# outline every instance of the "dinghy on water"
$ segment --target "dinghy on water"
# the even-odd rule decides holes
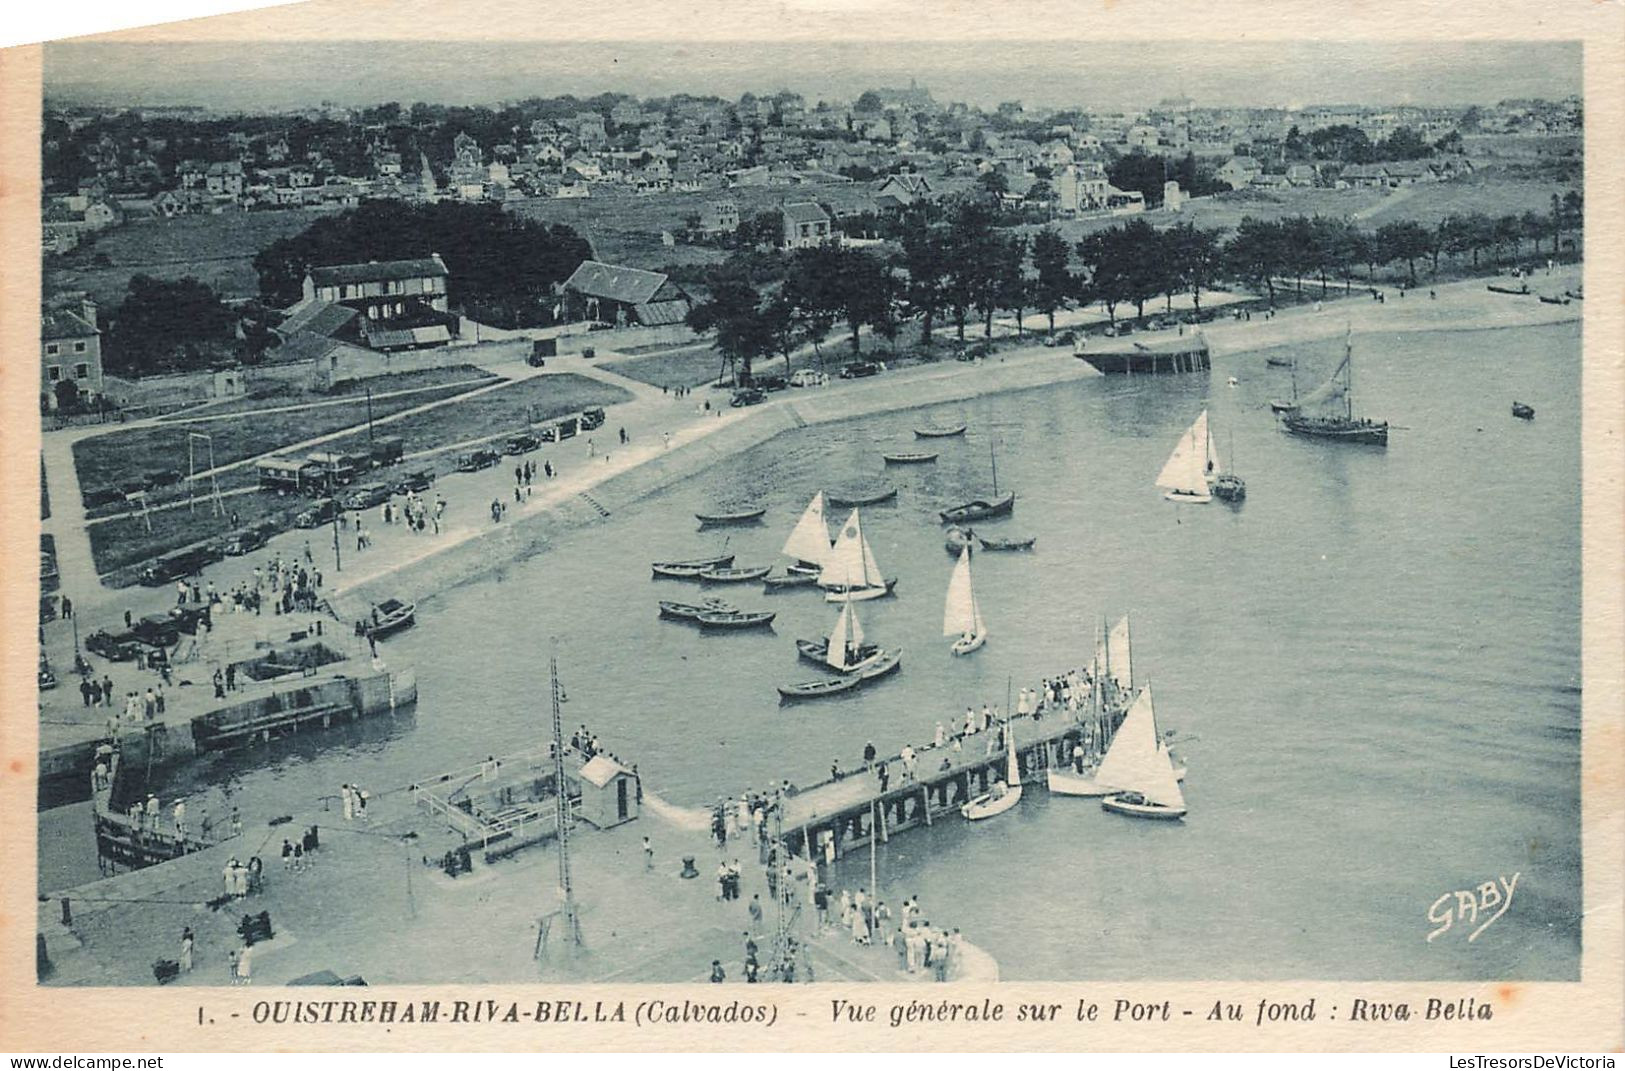
[[[953,525],[946,530],[945,537],[945,550],[950,554],[957,555],[963,550],[972,546],[975,535],[974,530]]]
[[[705,583],[735,583],[748,582],[763,579],[771,569],[767,565],[758,567],[721,567],[704,570],[698,574],[700,580]]]
[[[1094,777],[1097,782],[1114,786],[1117,791],[1101,800],[1103,810],[1128,816],[1166,820],[1181,820],[1187,813],[1186,804],[1168,752],[1158,738],[1151,689],[1148,684],[1139,693],[1118,730]]]
[[[823,643],[822,664],[835,671],[840,676],[805,683],[777,686],[781,696],[788,699],[814,698],[844,693],[894,671],[900,667],[901,650],[885,651],[874,645],[866,644],[855,606],[850,602],[844,605],[829,636]],[[798,653],[806,659],[814,645],[813,641],[797,640]]]
[[[895,486],[868,491],[851,491],[843,493],[829,492],[826,499],[830,506],[842,508],[851,508],[881,504],[896,499],[898,492]]]
[[[830,553],[831,545],[824,516],[825,494],[821,491],[815,494],[786,540],[781,553],[792,560],[781,575],[763,577],[764,589],[770,592],[815,584]]]
[[[1166,499],[1177,502],[1206,503],[1213,500],[1208,478],[1217,472],[1217,461],[1212,449],[1207,410],[1203,411],[1181,437],[1157,478],[1156,486],[1164,490]]]
[[[987,629],[974,593],[971,572],[971,552],[968,546],[963,549],[951,576],[946,597],[943,630],[944,637],[956,637],[950,649],[954,655],[966,655],[982,647],[986,643]]]
[[[826,590],[826,602],[864,601],[892,594],[897,579],[884,577],[862,529],[859,511],[853,508],[825,562],[818,581],[819,586]]]
[[[724,600],[712,598],[705,598],[699,603],[687,603],[678,601],[660,600],[658,604],[661,617],[668,619],[694,621],[698,619],[701,614],[721,612],[735,612],[737,608]]]
[[[921,427],[913,429],[915,436],[919,438],[945,438],[963,435],[967,429],[966,423],[953,426],[941,427]]]
[[[961,813],[967,820],[976,821],[994,817],[1011,809],[1021,800],[1022,792],[1018,761],[1013,732],[1013,722],[1007,720],[1005,724],[1006,771],[1004,779],[996,782],[992,791],[974,798],[961,806]]]
[[[917,464],[937,461],[938,454],[934,452],[894,452],[882,454],[883,460],[889,464]]]
[[[1001,496],[998,492],[996,453],[990,443],[990,455],[993,489],[992,497],[984,499],[979,498],[938,512],[943,522],[957,525],[966,522],[1007,515],[1012,512],[1015,498],[1014,491]]]
[[[654,578],[697,579],[704,571],[731,566],[736,557],[732,553],[705,558],[652,563],[651,569]]]

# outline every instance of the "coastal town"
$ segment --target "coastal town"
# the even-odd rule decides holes
[[[1431,515],[1425,494],[1492,481],[1438,468],[1547,435],[1495,469],[1496,486],[1559,494],[1575,476],[1584,217],[1581,98],[1236,107],[1156,94],[1139,109],[945,101],[913,79],[834,101],[768,86],[741,96],[596,94],[474,104],[317,102],[296,111],[55,99],[48,83],[42,138],[39,979],[46,985],[377,984],[395,982],[932,982],[1091,977],[1181,934],[1158,909],[1187,851],[1251,806],[1234,781],[1244,702],[1292,733],[1313,696],[1252,657],[1297,638],[1331,679],[1352,648],[1292,615],[1385,588],[1367,562],[1432,553],[1407,534],[1435,523],[1462,555],[1447,597],[1477,590],[1478,503]],[[1081,827],[1145,902],[1128,905],[1108,881],[1078,889],[1079,940],[1027,957],[1064,872],[1014,907],[994,877],[1071,858]],[[1354,615],[1392,627],[1364,668],[1464,650],[1386,605]],[[1528,539],[1565,546],[1575,504],[1518,502]],[[1546,678],[1569,680],[1568,604],[1555,604]],[[1565,916],[1531,976],[1563,976],[1574,922]],[[1320,954],[1288,941],[1262,971],[1289,978]],[[1418,685],[1407,695],[1430,711],[1451,701]]]

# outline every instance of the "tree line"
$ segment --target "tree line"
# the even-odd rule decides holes
[[[1360,267],[1369,282],[1379,267],[1402,264],[1407,285],[1416,286],[1422,264],[1436,276],[1445,257],[1477,268],[1514,261],[1525,252],[1557,254],[1565,235],[1579,230],[1583,206],[1579,193],[1552,196],[1551,210],[1493,217],[1478,213],[1450,215],[1433,227],[1417,221],[1398,221],[1366,229],[1347,219],[1303,215],[1274,220],[1245,217],[1231,234],[1185,222],[1161,230],[1139,219],[1094,232],[1071,244],[1051,227],[1028,236],[1000,228],[987,204],[967,200],[934,217],[911,211],[900,219],[898,240],[885,253],[830,244],[793,251],[780,261],[737,255],[705,274],[709,298],[695,305],[687,321],[697,332],[714,332],[716,347],[747,383],[757,362],[781,356],[788,363],[796,350],[810,346],[821,361],[823,344],[838,327],[856,356],[865,328],[895,347],[904,325],[918,326],[920,346],[929,349],[937,332],[951,326],[957,343],[965,342],[967,325],[979,325],[983,339],[991,337],[994,317],[1001,312],[1014,317],[1018,336],[1030,310],[1045,316],[1051,333],[1060,309],[1100,303],[1114,328],[1121,309],[1132,309],[1136,320],[1159,298],[1171,313],[1174,296],[1188,294],[1200,319],[1202,294],[1224,284],[1241,284],[1273,303],[1284,285],[1302,293],[1305,281],[1317,282],[1324,295],[1334,280],[1348,288]]]

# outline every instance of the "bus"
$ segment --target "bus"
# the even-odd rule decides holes
[[[308,460],[301,461],[281,458],[261,460],[256,465],[259,486],[261,490],[274,491],[280,495],[293,494],[316,494],[325,484],[325,477],[320,466]]]

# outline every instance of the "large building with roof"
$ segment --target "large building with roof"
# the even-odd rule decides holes
[[[378,350],[410,349],[445,344],[458,336],[459,318],[450,313],[447,289],[449,271],[438,253],[426,258],[311,267],[303,283],[303,299],[289,310],[278,331],[286,339],[301,332],[353,341]]]
[[[42,363],[41,408],[50,411],[93,403],[103,395],[103,372],[101,348],[101,332],[97,324],[96,305],[86,296],[75,301],[49,305],[42,310]]]
[[[565,320],[588,320],[624,326],[657,326],[683,323],[692,305],[692,298],[679,286],[662,273],[588,260],[582,263],[562,285],[562,303]]]

